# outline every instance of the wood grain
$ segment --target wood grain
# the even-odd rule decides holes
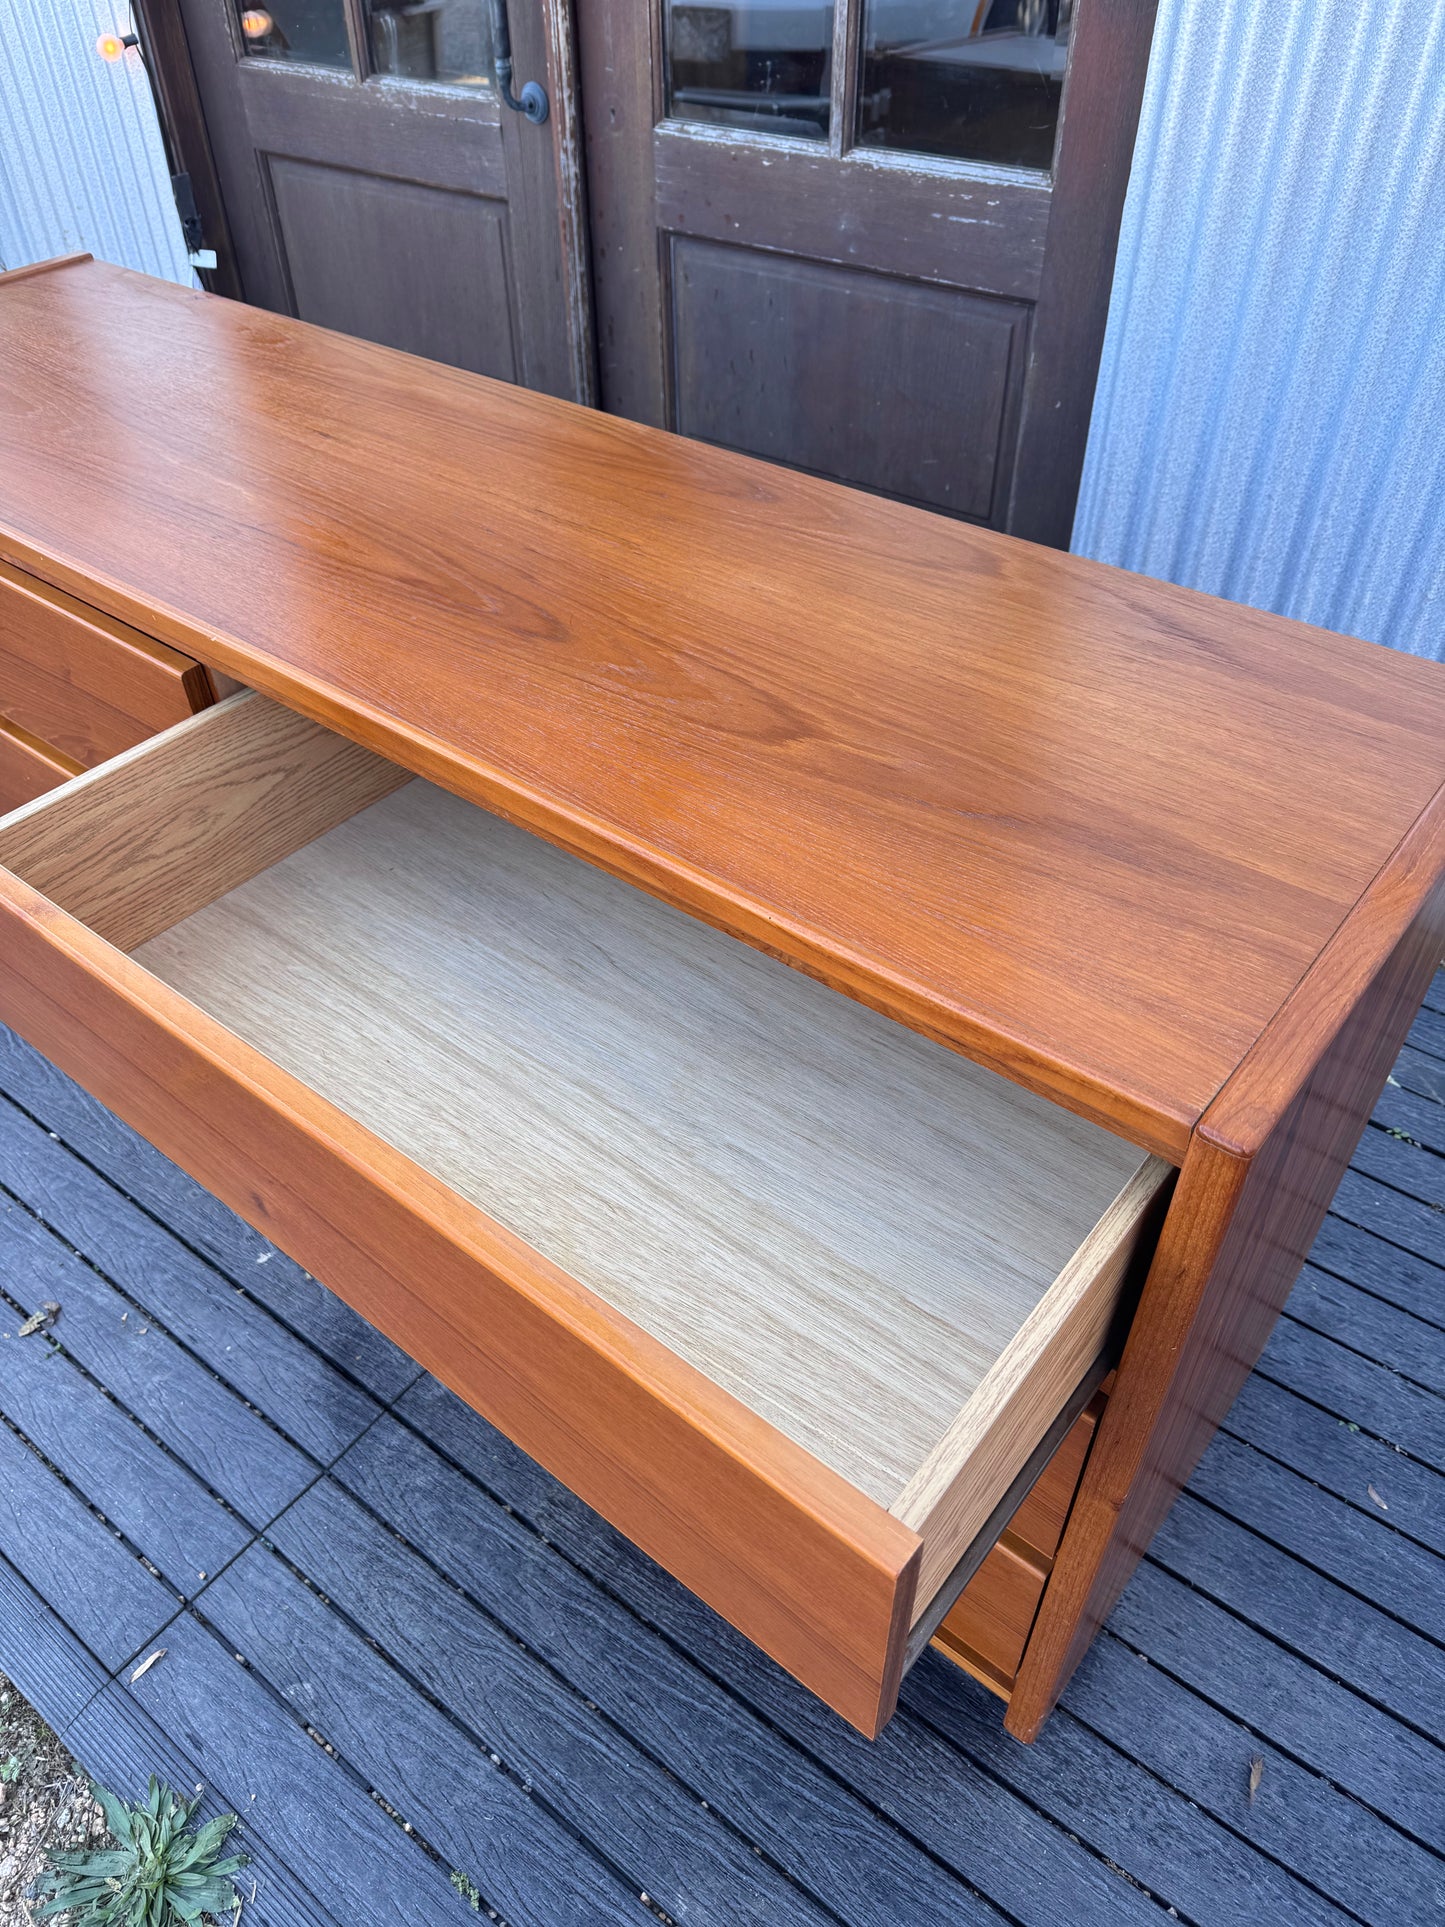
[[[918,1586],[920,1603],[930,1601],[1006,1493],[1072,1393],[1105,1350],[1132,1272],[1150,1260],[1173,1169],[1152,1156],[1136,1169],[1002,1352],[935,1448],[890,1508],[926,1538]]]
[[[957,1532],[987,1516],[1099,1349],[1119,1290],[1119,1255],[1166,1166],[1131,1184],[1139,1151],[469,805],[418,781],[141,947],[136,960],[508,1228],[885,1506],[910,1494],[904,1523],[924,1534],[934,1507],[951,1496],[955,1513],[938,1572],[952,1568]],[[987,1440],[983,1478],[975,1484],[967,1460]],[[944,1471],[918,1481],[944,1438]]]
[[[94,265],[15,284],[0,303],[0,549],[14,562],[666,898],[1177,1161],[1193,1126],[1438,785],[1445,684],[1438,666],[1139,579],[187,291]]]
[[[563,1273],[8,872],[0,873],[0,1017],[314,1273],[662,1564],[866,1733],[876,1733],[895,1705],[916,1581],[918,1539],[885,1511]]]
[[[1314,1239],[1445,946],[1445,794],[1442,787],[1383,867],[1350,917],[1206,1115],[1188,1156],[1011,1702],[1007,1725],[1021,1738],[1033,1738],[1254,1364]]]
[[[79,773],[80,765],[0,715],[0,812],[9,811],[50,791]]]
[[[409,779],[406,773],[350,742],[250,693],[242,693],[114,759],[88,775],[48,808],[21,810],[0,824],[0,862],[121,950],[135,947]]]
[[[0,712],[88,768],[210,704],[213,692],[205,671],[198,663],[31,577],[0,563]]]

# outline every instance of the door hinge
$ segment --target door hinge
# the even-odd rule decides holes
[[[189,174],[183,172],[171,175],[172,189],[188,253],[195,254],[204,247],[204,233]]]

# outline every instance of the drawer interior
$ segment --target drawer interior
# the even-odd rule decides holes
[[[0,823],[0,861],[659,1339],[924,1537],[921,1611],[1097,1358],[1170,1169],[1123,1141],[530,834],[249,693],[195,719]]]

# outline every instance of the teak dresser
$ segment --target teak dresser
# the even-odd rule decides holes
[[[1440,955],[1445,904],[1445,670],[82,259],[0,281],[0,655],[16,595],[247,686],[0,819],[0,1016],[334,1289],[861,1730],[888,1720],[905,1666],[932,1637],[1008,1700],[1009,1730],[1032,1738],[1260,1351]]]

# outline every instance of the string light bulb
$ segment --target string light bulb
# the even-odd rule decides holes
[[[99,36],[96,42],[96,52],[103,61],[112,64],[121,60],[127,49],[138,44],[137,37],[133,35],[119,35],[110,31]]]
[[[272,15],[262,8],[249,8],[241,14],[241,24],[243,32],[248,39],[259,39],[270,33],[274,24]]]

